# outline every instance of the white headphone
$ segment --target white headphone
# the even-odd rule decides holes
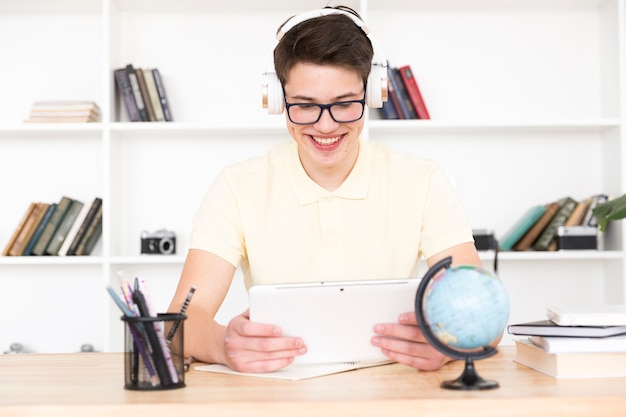
[[[388,92],[387,87],[387,62],[380,50],[375,40],[371,35],[365,23],[352,13],[343,10],[330,8],[324,8],[310,11],[294,16],[282,26],[276,36],[277,40],[274,49],[282,37],[292,28],[298,24],[313,18],[334,14],[340,14],[349,17],[357,26],[363,30],[370,40],[373,47],[374,53],[371,70],[367,81],[366,92],[366,102],[369,108],[380,108],[387,99]],[[282,86],[276,74],[272,58],[265,73],[263,75],[262,88],[263,108],[267,108],[269,114],[281,114],[284,110],[284,103]]]

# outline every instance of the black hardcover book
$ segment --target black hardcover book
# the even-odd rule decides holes
[[[127,72],[125,68],[124,68],[114,70],[114,76],[118,91],[126,108],[129,120],[133,122],[141,121],[141,117],[137,105]]]
[[[157,90],[166,122],[170,122],[174,120],[173,119],[168,99],[166,93],[163,81],[159,72],[158,68],[153,68],[152,71]]]
[[[626,326],[561,326],[556,324],[550,320],[542,320],[538,321],[508,325],[507,329],[508,333],[515,335],[567,337],[607,337],[622,334],[626,334]]]

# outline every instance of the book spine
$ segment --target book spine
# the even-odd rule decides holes
[[[560,209],[554,217],[546,227],[533,245],[533,248],[538,251],[547,251],[552,241],[556,235],[558,227],[563,225],[572,213],[577,204],[575,200],[570,197],[567,197],[562,200]]]
[[[99,209],[102,204],[102,198],[96,197],[90,206],[88,211],[74,238],[68,248],[66,255],[71,256],[76,254],[76,251],[80,243],[85,236]]]
[[[149,121],[148,114],[143,99],[137,78],[136,72],[132,64],[127,64],[126,69],[131,87],[139,113],[141,121]]]
[[[22,256],[32,237],[36,229],[41,221],[47,210],[48,204],[42,203],[35,203],[35,206],[30,214],[8,254],[12,256]]]
[[[155,82],[153,74],[151,69],[143,69],[144,77],[146,84],[148,92],[155,116],[156,121],[160,122],[165,120],[161,104]]]
[[[47,208],[43,217],[41,221],[35,230],[31,239],[23,253],[24,256],[29,256],[33,255],[34,248],[38,242],[41,238],[44,230],[51,218],[56,209],[57,204],[52,202]]]
[[[25,226],[27,221],[35,207],[37,203],[31,202],[15,230],[9,241],[2,252],[2,256],[9,256],[11,250],[22,230]]]
[[[141,119],[137,105],[127,72],[126,72],[125,68],[114,70],[114,75],[117,87],[125,106],[130,122],[136,122],[141,121]]]
[[[403,82],[408,95],[412,103],[418,118],[421,119],[430,119],[429,113],[426,106],[415,78],[410,65],[406,65],[399,68],[399,73]]]
[[[136,69],[135,72],[141,95],[148,117],[148,121],[156,121],[156,118],[150,98],[143,70],[139,69]]]
[[[84,255],[90,255],[102,233],[102,206],[101,204],[94,218],[86,232],[84,237],[79,244],[76,250],[75,255],[79,256]]]
[[[33,249],[32,254],[34,255],[41,256],[46,254],[46,249],[51,239],[72,201],[69,197],[63,196],[60,201],[56,204],[56,208],[49,221],[45,226],[40,238]]]
[[[159,97],[159,98],[164,115],[165,122],[170,122],[174,120],[173,119],[171,112],[169,103],[163,81],[161,77],[160,72],[157,68],[153,68],[152,71],[153,76]]]

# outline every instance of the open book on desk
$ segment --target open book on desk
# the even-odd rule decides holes
[[[245,376],[250,376],[262,378],[289,380],[301,380],[344,372],[359,369],[390,364],[395,362],[391,360],[383,360],[379,361],[365,361],[358,363],[326,363],[319,364],[299,363],[295,363],[277,371],[265,373],[244,373],[235,371],[224,365],[217,364],[203,365],[196,366],[193,370],[200,371],[222,373]]]

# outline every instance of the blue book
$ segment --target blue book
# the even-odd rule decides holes
[[[501,238],[499,243],[501,251],[510,251],[513,247],[535,223],[543,214],[546,210],[546,205],[536,205],[527,210],[524,214]]]

